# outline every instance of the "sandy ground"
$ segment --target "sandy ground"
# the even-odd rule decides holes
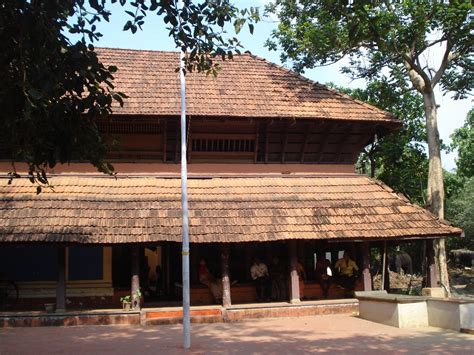
[[[474,354],[474,336],[437,328],[411,329],[400,329],[371,322],[347,315],[326,315],[309,317],[272,319],[249,321],[239,323],[192,324],[192,349],[186,352],[182,347],[182,329],[180,325],[142,327],[114,326],[54,327],[0,329],[0,354],[181,354],[185,353],[198,354],[294,354],[324,352],[329,353],[364,354],[393,354],[397,353],[416,354]]]

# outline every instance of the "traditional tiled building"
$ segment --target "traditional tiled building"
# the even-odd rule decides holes
[[[358,288],[371,289],[369,249],[388,243],[459,235],[461,231],[440,221],[427,211],[413,204],[381,183],[355,173],[355,163],[360,152],[376,136],[381,137],[397,129],[401,123],[389,113],[350,98],[258,57],[243,54],[221,64],[222,69],[216,77],[193,73],[187,74],[187,110],[192,304],[212,303],[210,291],[199,283],[197,270],[200,259],[204,257],[215,276],[221,275],[221,262],[228,263],[231,278],[239,281],[231,287],[231,300],[235,303],[254,301],[256,293],[248,273],[253,259],[257,255],[269,265],[276,255],[288,267],[289,297],[294,302],[300,298],[297,273],[293,272],[298,260],[306,269],[304,297],[321,298],[321,291],[314,279],[315,254],[323,251],[333,263],[342,250],[348,250],[363,271]],[[100,175],[88,164],[79,161],[51,170],[50,182],[54,189],[45,188],[38,196],[28,179],[17,179],[9,186],[5,177],[0,187],[0,270],[19,285],[21,307],[34,307],[56,297],[59,306],[63,307],[66,297],[71,307],[89,306],[96,307],[117,304],[119,296],[129,294],[131,274],[140,276],[146,301],[177,300],[181,278],[181,232],[179,103],[178,53],[119,49],[99,49],[102,61],[119,66],[114,85],[129,96],[123,108],[117,107],[108,120],[99,122],[103,135],[119,143],[109,156],[118,172],[116,177]],[[5,159],[0,165],[4,177],[11,168]],[[342,293],[334,288],[328,296],[337,298]]]

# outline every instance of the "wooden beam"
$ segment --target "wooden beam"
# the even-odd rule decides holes
[[[369,242],[362,242],[361,246],[362,262],[362,272],[363,290],[366,291],[372,291],[372,280],[370,272],[370,247]]]
[[[354,129],[355,124],[349,124],[347,128],[343,132],[337,148],[335,154],[335,162],[340,162],[342,153],[344,147],[346,147],[349,143],[347,142],[350,136]]]
[[[231,291],[229,273],[229,245],[226,243],[224,243],[221,248],[221,259],[222,275],[223,297],[222,302],[223,300],[223,308],[227,308],[231,306]]]
[[[58,246],[57,249],[58,278],[57,282],[56,293],[56,312],[60,312],[65,311],[66,307],[66,246]]]
[[[301,149],[301,154],[300,163],[304,163],[305,154],[308,142],[311,134],[311,130],[313,129],[314,125],[313,123],[309,123],[306,125],[306,129],[304,134],[304,138]]]
[[[179,163],[180,151],[180,129],[179,125],[176,125],[175,134],[175,163]]]
[[[282,133],[282,138],[281,157],[281,163],[284,163],[285,161],[285,152],[287,147],[288,137],[288,133],[290,125],[288,121],[285,125],[284,130]]]
[[[254,150],[254,163],[257,163],[258,157],[259,136],[259,131],[260,123],[258,122],[256,122],[255,132],[255,136],[254,145],[255,143]]]
[[[269,147],[269,123],[267,122],[265,126],[265,144],[264,159],[264,163],[266,164],[268,163]]]
[[[163,132],[162,136],[163,142],[162,146],[163,148],[163,163],[166,163],[167,151],[167,121],[165,118],[163,121]]]
[[[351,162],[355,163],[356,162],[361,150],[368,145],[369,141],[374,137],[375,132],[372,125],[362,124],[364,123],[359,123],[359,128],[361,132],[360,134],[359,132],[359,139],[356,143],[353,148],[353,152],[351,155]]]
[[[334,245],[333,248],[331,250],[331,263],[334,265],[339,258],[339,253],[337,248],[335,249],[334,250]]]
[[[290,303],[300,303],[300,295],[299,282],[299,278],[297,270],[297,240],[291,240],[287,243],[289,244],[289,249],[290,271]]]
[[[131,288],[132,310],[138,310],[141,308],[140,302],[141,302],[139,294],[140,292],[139,267],[139,245],[132,245],[131,254],[131,264],[132,262],[131,269],[132,273],[131,278]]]
[[[166,242],[165,250],[166,270],[166,282],[165,280],[166,294],[168,295],[172,294],[171,289],[171,259],[170,255],[171,251],[170,244],[169,242]]]
[[[439,281],[437,268],[435,262],[434,244],[432,239],[430,239],[426,241],[426,246],[427,268],[427,287],[431,288],[438,287],[439,287],[438,281]]]
[[[326,131],[323,131],[323,136],[320,142],[320,146],[318,154],[316,158],[317,163],[318,162],[322,162],[322,159],[324,155],[324,151],[327,145],[328,139],[332,129],[334,125],[331,123],[328,123],[324,124],[320,127],[327,127]]]
[[[390,290],[390,282],[389,269],[388,260],[387,243],[388,242],[384,241],[381,256],[382,254],[382,281],[381,285],[382,289],[387,291],[388,293]]]

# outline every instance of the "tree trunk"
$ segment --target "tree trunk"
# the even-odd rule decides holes
[[[440,144],[437,122],[437,107],[434,92],[430,89],[423,92],[423,96],[426,124],[429,158],[428,187],[428,202],[430,211],[440,219],[444,219],[444,186],[443,173],[441,161]],[[436,240],[434,244],[437,265],[440,277],[440,282],[445,286],[449,297],[449,282],[446,258],[445,240],[442,238]]]
[[[373,178],[375,177],[376,163],[375,158],[373,157],[369,157],[370,163],[370,177]]]

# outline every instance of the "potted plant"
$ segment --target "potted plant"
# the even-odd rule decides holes
[[[131,297],[132,296],[128,295],[120,298],[121,304],[122,302],[122,307],[124,311],[130,311],[131,309]]]
[[[141,308],[140,306],[142,294],[140,290],[141,289],[137,289],[133,298],[132,295],[130,295],[124,296],[120,298],[121,303],[122,301],[122,306],[124,311],[129,311],[132,309],[136,310]]]

